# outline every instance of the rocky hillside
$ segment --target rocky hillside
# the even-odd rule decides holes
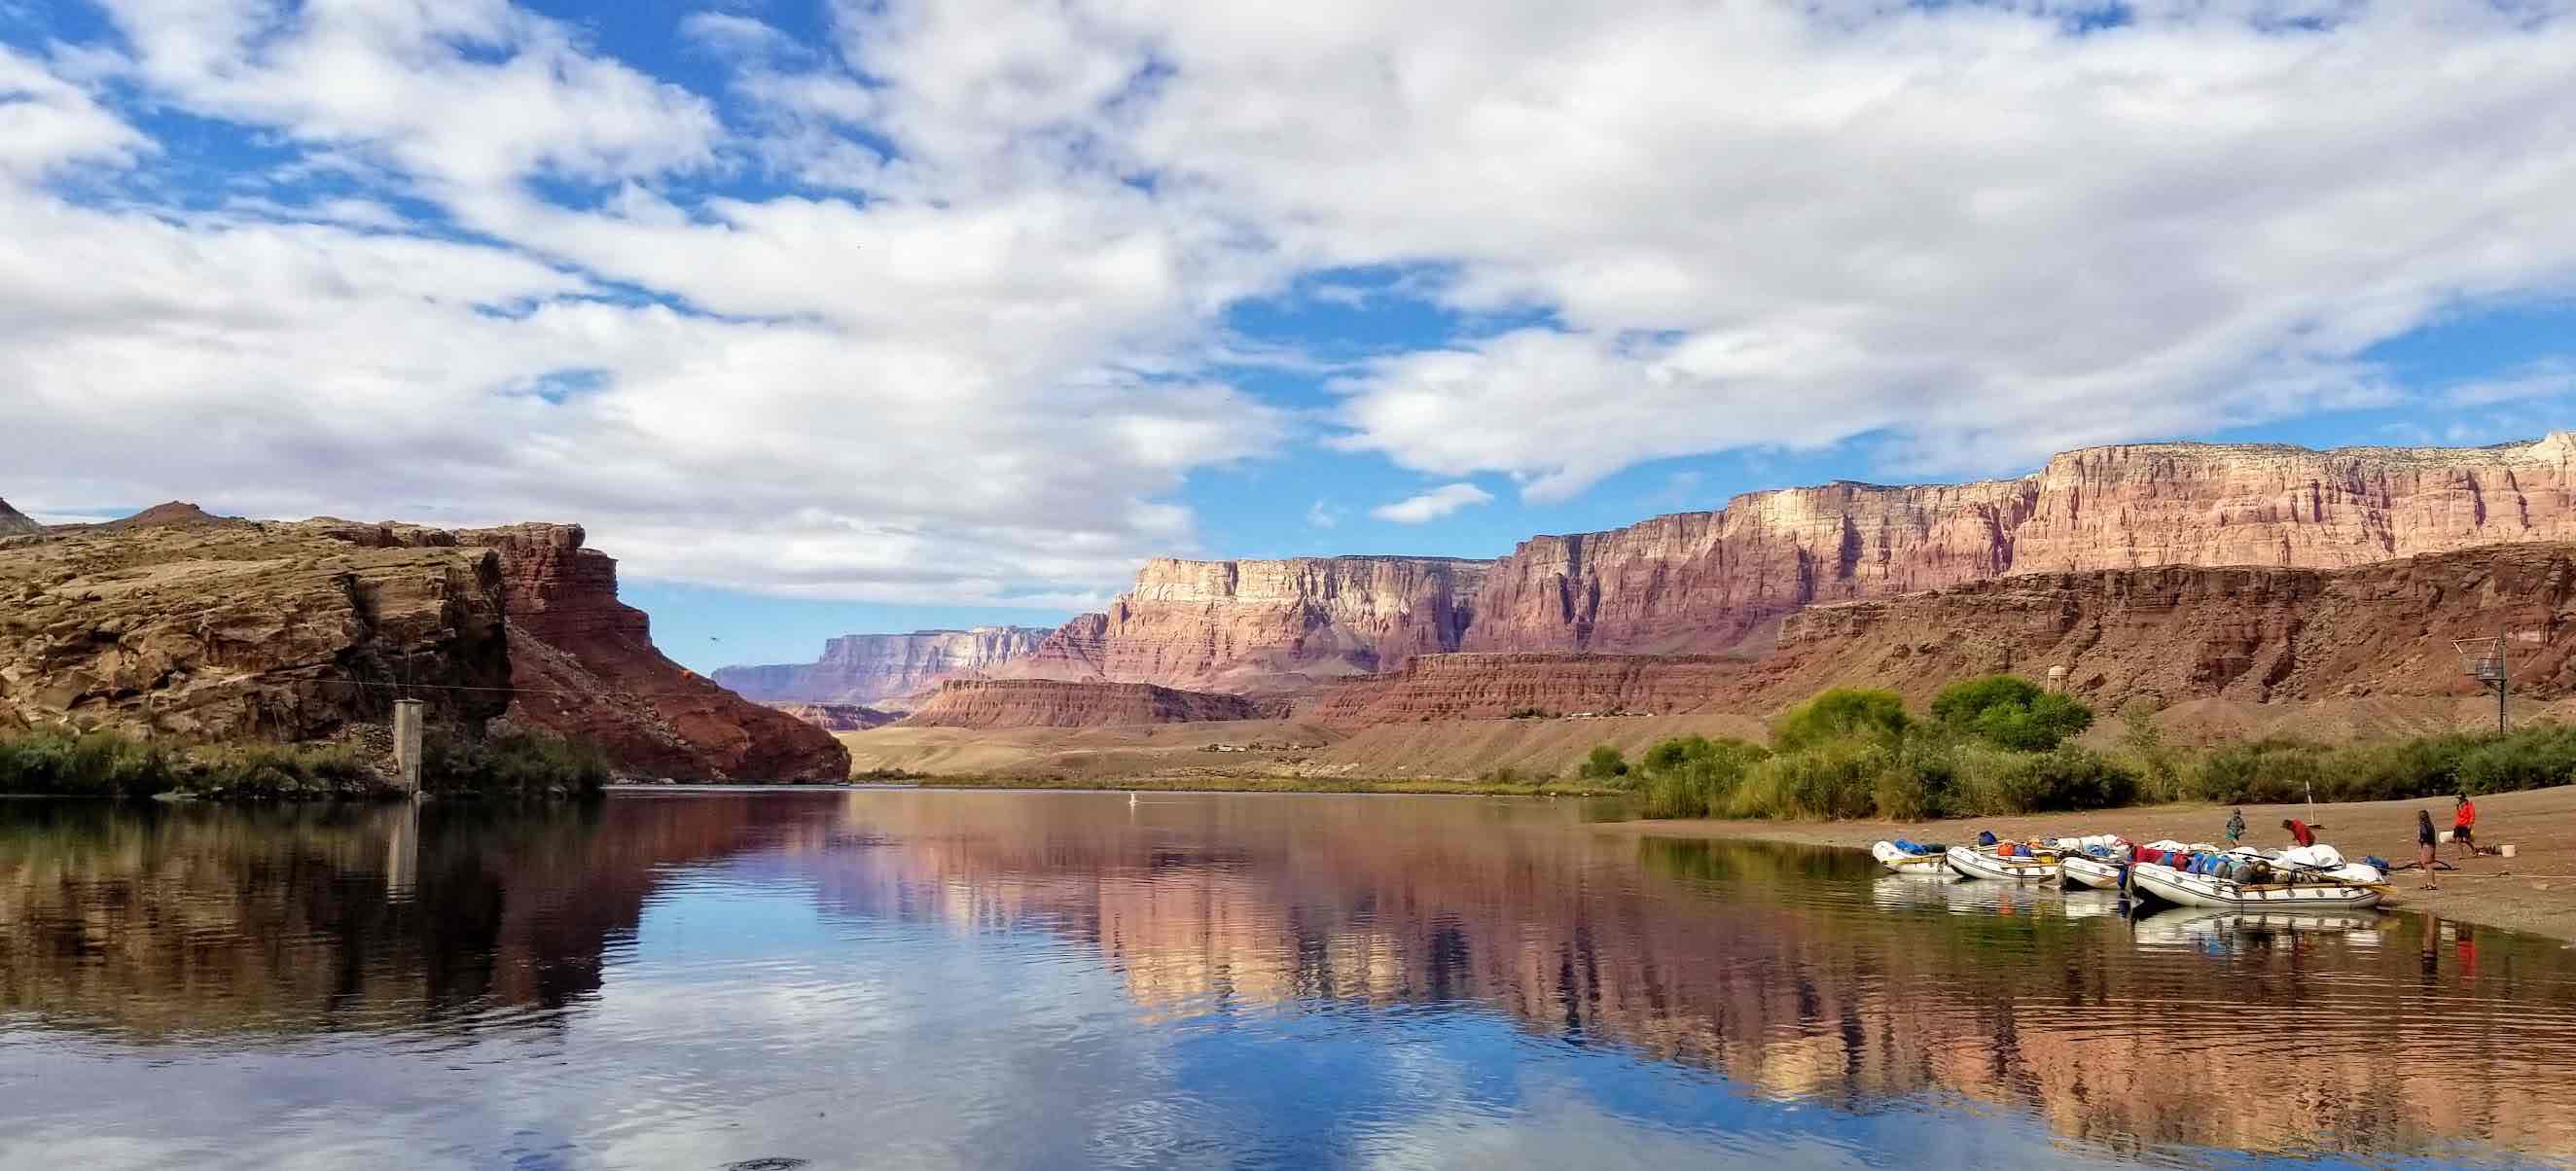
[[[544,525],[461,531],[323,520],[290,523],[226,520],[174,503],[120,522],[0,539],[0,727],[73,720],[189,740],[311,740],[387,719],[393,698],[406,692],[430,702],[432,721],[478,723],[496,716],[597,741],[627,770],[704,779],[836,780],[846,775],[846,753],[824,731],[745,701],[682,669],[652,648],[646,615],[616,601],[615,561],[586,547],[578,526]]]
[[[1006,728],[1120,726],[1284,717],[1286,705],[1256,701],[1239,695],[1184,691],[1151,685],[1026,679],[1002,680],[953,680],[943,684],[924,706],[902,722],[909,727]]]
[[[42,532],[44,526],[14,509],[4,499],[0,499],[0,538]]]
[[[903,634],[858,634],[829,639],[820,658],[813,663],[723,667],[714,672],[715,681],[750,699],[766,703],[849,704],[875,706],[897,704],[950,678],[982,675],[1030,654],[1050,632],[1040,627],[990,626],[961,630],[921,630]]]
[[[2498,543],[2576,539],[2576,433],[2555,433],[2538,441],[2481,448],[2356,448],[2319,451],[2275,445],[2143,444],[2070,451],[2020,479],[1901,488],[1852,483],[1748,493],[1715,511],[1669,515],[1608,532],[1532,538],[1496,562],[1393,558],[1150,563],[1106,613],[1075,618],[1014,672],[1240,690],[1309,684],[1316,678],[1398,669],[1412,655],[1453,651],[1691,653],[1759,650],[1784,617],[1812,604],[1880,598],[2021,574],[2122,569],[2168,564],[2330,569]]]
[[[2027,574],[1887,599],[1814,607],[1786,620],[1776,654],[1718,693],[1713,705],[1764,711],[1836,683],[1865,682],[1922,698],[1956,678],[1995,670],[2040,675],[2053,665],[2069,668],[2069,688],[2107,711],[2137,697],[2163,704],[2205,699],[2265,702],[2474,695],[2480,688],[2465,677],[2451,641],[2492,635],[2503,629],[2530,634],[2509,648],[2517,698],[2542,702],[2576,693],[2576,543],[2553,541],[2428,554],[2340,569],[2181,566]]]
[[[1441,720],[1672,714],[1702,710],[1720,690],[1734,685],[1751,665],[1742,659],[1714,656],[1578,655],[1460,653],[1416,656],[1397,672],[1351,681],[1326,691],[1307,717],[1322,726],[1348,727]]]

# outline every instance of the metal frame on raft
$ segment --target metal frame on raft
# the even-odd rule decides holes
[[[2366,884],[2330,880],[2248,885],[2231,879],[2186,873],[2169,866],[2151,863],[2130,866],[2131,892],[2176,905],[2239,909],[2303,909],[2356,910],[2376,907],[2386,896],[2385,884]]]

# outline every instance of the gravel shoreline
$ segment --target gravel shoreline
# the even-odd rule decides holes
[[[2419,871],[2395,873],[2385,907],[2576,941],[2576,785],[2477,798],[2479,838],[2486,845],[2516,844],[2518,856],[2461,858],[2453,846],[2442,847],[2442,858],[2459,869],[2438,873],[2439,890],[2422,891]],[[1736,839],[1860,848],[1893,837],[1953,843],[1972,840],[1982,828],[2007,838],[2117,833],[2140,843],[2167,837],[2188,842],[2217,841],[2228,815],[2228,806],[2176,805],[2023,816],[1910,823],[1877,821],[1803,822],[1644,820],[1598,824],[1597,831],[1642,836]],[[2446,798],[2404,801],[2275,806],[2243,805],[2249,843],[2269,848],[2289,845],[2279,822],[2296,815],[2323,827],[2320,838],[2350,856],[2376,855],[2404,865],[2416,858],[2416,810],[2431,810],[2438,829],[2449,828],[2453,801]]]

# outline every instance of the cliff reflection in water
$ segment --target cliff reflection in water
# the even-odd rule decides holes
[[[1468,800],[868,792],[630,797],[530,817],[441,808],[324,815],[47,806],[0,812],[0,1004],[9,1024],[140,1037],[559,1028],[619,977],[649,904],[677,878],[720,865],[772,877],[844,924],[903,923],[966,936],[1039,934],[1072,941],[1123,985],[1142,1025],[1419,1007],[1493,1014],[1556,1044],[1618,1048],[1722,1077],[1740,1091],[1860,1112],[1999,1108],[2111,1153],[2209,1147],[2285,1153],[2576,1156],[2576,1123],[2561,1111],[2576,1078],[2557,1058],[2575,1044],[2576,965],[2555,942],[2400,917],[2282,921],[2170,913],[2131,925],[2098,898],[1885,878],[1858,855],[1645,839],[1585,831],[1568,805]]]

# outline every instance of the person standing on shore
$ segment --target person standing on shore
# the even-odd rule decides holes
[[[2476,818],[2476,809],[2474,804],[2464,793],[2456,796],[2453,833],[2453,841],[2469,855],[2475,855],[2474,829]]]
[[[2246,828],[2241,809],[2231,811],[2231,815],[2225,827],[2225,837],[2228,847],[2232,849],[2238,845]]]
[[[2419,864],[2425,873],[2425,881],[2420,889],[2429,890],[2438,889],[2434,876],[2437,863],[2436,832],[2428,810],[2419,810]]]

